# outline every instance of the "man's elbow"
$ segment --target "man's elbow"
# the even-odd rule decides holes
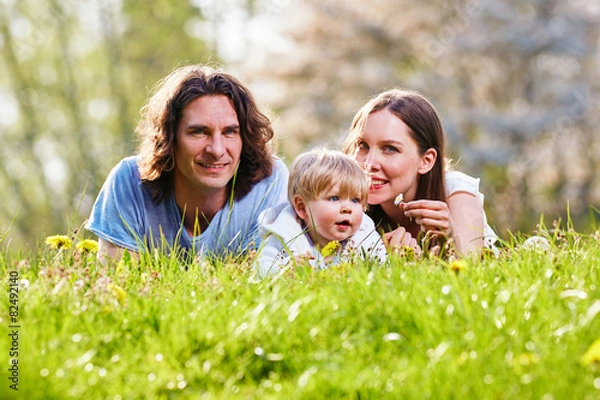
[[[121,259],[123,257],[123,253],[127,250],[108,241],[103,239],[99,238],[98,243],[98,249],[97,258],[101,264],[105,266],[111,263],[118,263]],[[137,255],[137,253],[128,252],[132,255]]]

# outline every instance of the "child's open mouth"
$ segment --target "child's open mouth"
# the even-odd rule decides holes
[[[341,228],[346,229],[352,226],[349,220],[345,220],[343,221],[337,222],[336,225]]]

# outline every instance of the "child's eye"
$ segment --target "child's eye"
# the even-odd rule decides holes
[[[360,199],[358,198],[354,198],[353,197],[352,202],[356,204],[361,203]]]
[[[339,197],[337,196],[332,196],[328,199],[330,199],[330,201],[334,201],[335,202],[339,201]]]

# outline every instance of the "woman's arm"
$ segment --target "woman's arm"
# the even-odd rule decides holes
[[[447,198],[447,202],[451,218],[453,222],[453,232],[452,236],[455,242],[456,248],[460,255],[466,255],[471,252],[479,254],[484,246],[484,212],[480,200],[475,196],[466,192],[456,192]]]

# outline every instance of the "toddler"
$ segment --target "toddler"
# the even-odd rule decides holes
[[[299,258],[306,258],[314,268],[322,269],[328,265],[353,256],[370,257],[382,262],[386,259],[386,250],[372,220],[364,212],[367,202],[369,184],[367,176],[356,161],[349,156],[339,151],[323,149],[316,149],[300,154],[291,166],[288,187],[288,202],[261,212],[258,221],[262,245],[254,264],[260,276],[271,274]]]

